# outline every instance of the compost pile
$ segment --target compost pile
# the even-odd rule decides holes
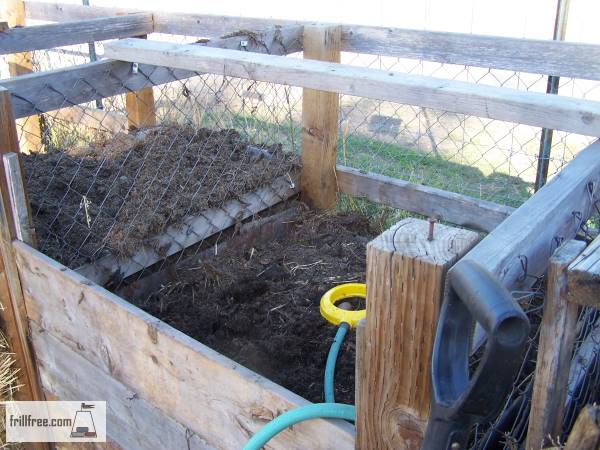
[[[365,218],[354,214],[339,215],[304,212],[294,220],[291,236],[261,241],[250,249],[228,248],[210,259],[195,257],[171,269],[170,281],[160,283],[157,291],[143,298],[128,298],[148,312],[225,355],[313,402],[323,401],[323,375],[327,354],[338,327],[326,322],[319,312],[320,298],[326,291],[338,284],[348,282],[365,282],[366,244],[375,234]],[[336,369],[336,401],[354,404],[355,338],[351,331],[342,347]]]
[[[235,130],[227,129],[217,131],[178,125],[167,125],[127,134],[121,132],[109,138],[93,141],[89,146],[56,149],[43,153],[22,156],[25,175],[40,250],[72,268],[96,260],[108,253],[120,256],[129,256],[143,245],[152,245],[154,237],[171,225],[180,223],[183,218],[255,190],[279,176],[293,175],[298,166],[297,157],[282,150],[281,145],[255,145],[253,153],[248,151],[250,143]]]

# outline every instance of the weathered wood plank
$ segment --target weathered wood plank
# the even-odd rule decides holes
[[[593,212],[593,205],[597,200],[600,193],[600,142],[598,140],[579,152],[575,158],[555,177],[514,212],[464,257],[481,265],[498,278],[499,282],[509,290],[528,290],[545,273],[552,254],[562,241],[574,238],[577,233]],[[474,338],[474,349],[486,339],[483,330],[478,324]]]
[[[600,80],[600,45],[514,38],[369,26],[359,25],[342,25],[341,51],[370,54],[464,65],[596,80]],[[221,36],[237,30],[262,30],[272,26],[308,26],[308,22],[273,19],[223,16],[156,11],[155,16],[155,31],[164,33],[206,36]],[[40,2],[26,2],[26,17],[40,20],[61,21],[113,15],[140,11],[122,8],[90,7],[87,11],[84,6]]]
[[[271,185],[264,186],[253,192],[245,194],[238,199],[228,201],[219,208],[214,208],[204,211],[201,215],[186,217],[181,225],[172,226],[159,236],[152,239],[153,245],[149,245],[138,250],[129,258],[119,258],[109,255],[92,264],[87,264],[76,271],[102,286],[116,274],[124,278],[138,272],[167,257],[172,255],[254,215],[298,193],[297,183],[286,176],[274,179]]]
[[[430,400],[429,368],[439,308],[441,304],[446,271],[465,253],[479,241],[479,235],[474,232],[438,224],[434,227],[433,239],[429,240],[429,222],[412,218],[401,221],[368,244],[367,249],[367,314],[362,346],[366,353],[359,356],[361,369],[357,381],[357,449],[419,449],[429,414]]]
[[[302,153],[301,194],[304,201],[313,208],[325,209],[334,207],[337,199],[337,191],[335,171],[337,152],[339,113],[339,94],[304,88],[302,98]],[[340,63],[340,51],[341,27],[315,25],[305,27],[303,45],[305,59],[334,62]]]
[[[342,51],[381,55],[454,64],[532,73],[596,80],[600,80],[600,45],[569,42],[563,42],[455,33],[354,25],[343,26]]]
[[[137,90],[154,85],[158,85],[194,76],[197,74],[190,71],[165,68],[151,65],[140,65],[138,73],[132,73],[130,63],[115,61],[100,61],[51,71],[36,73],[0,81],[0,85],[11,92],[13,99],[13,108],[15,117],[24,117],[41,112],[46,112],[121,94]]]
[[[104,48],[106,57],[122,60],[154,64],[276,83],[414,105],[566,131],[600,137],[600,102],[590,101],[541,93],[520,91],[515,89],[478,85],[472,83],[399,73],[327,62],[254,54],[237,51],[132,39],[125,39],[120,41],[107,43]]]
[[[600,308],[600,237],[597,237],[581,254],[569,267],[568,284],[568,298],[571,303]]]
[[[7,54],[34,50],[38,50],[70,45],[149,34],[153,32],[153,18],[151,13],[137,13],[115,17],[99,18],[54,24],[24,27],[11,29],[7,32],[0,34],[0,54]]]
[[[143,64],[139,65],[138,72],[133,74],[131,64],[119,61],[99,61],[90,63],[18,77],[0,81],[0,86],[10,90],[13,97],[14,116],[18,118],[88,102],[192,77],[201,74],[197,72]],[[260,53],[285,54],[295,50],[292,43],[296,41],[296,37],[301,36],[302,28],[279,30],[269,30],[259,36],[262,41],[258,42],[248,39],[246,50]],[[239,48],[240,41],[248,32],[238,37],[215,39],[197,46],[203,46],[221,48]]]
[[[107,437],[122,448],[128,450],[165,449],[192,449],[196,450],[213,448],[204,443],[200,437],[189,432],[187,428],[171,418],[149,402],[134,389],[124,385],[84,358],[76,351],[36,324],[32,323],[32,337],[40,370],[41,381],[44,389],[49,392],[55,400],[76,401],[84,399],[101,399],[107,402]],[[176,386],[165,386],[165,389],[174,389]]]
[[[248,438],[270,419],[284,411],[308,403],[300,397],[221,355],[128,303],[17,240],[13,245],[16,252],[30,319],[43,329],[66,343],[80,355],[197,435],[209,445],[219,449],[241,448]],[[275,449],[306,448],[354,449],[353,427],[348,424],[316,420],[296,425],[275,438],[270,444]]]
[[[596,141],[584,149],[548,183],[521,206],[517,209],[465,256],[466,259],[472,259],[496,276],[502,284],[510,290],[519,289],[527,289],[540,276],[545,273],[549,259],[561,240],[573,239],[580,225],[586,221],[593,212],[593,204],[597,199],[600,192],[600,142]]]
[[[23,175],[19,158],[17,153],[11,152],[3,155],[3,163],[12,213],[13,220],[15,225],[15,238],[33,247],[37,247],[35,234],[31,217],[29,200],[24,186]]]
[[[513,212],[514,208],[475,198],[423,185],[411,183],[403,180],[367,172],[352,168],[338,165],[336,174],[340,192],[411,212],[428,216],[436,216],[445,221],[469,228],[489,232],[493,230]]]
[[[540,449],[559,441],[562,423],[564,407],[567,393],[569,372],[576,332],[579,306],[567,302],[567,268],[586,246],[585,242],[570,240],[560,246],[550,259],[547,277],[547,292],[545,297],[534,382],[526,445],[525,449]]]
[[[245,30],[262,31],[273,27],[302,26],[304,22],[267,18],[254,18],[234,16],[227,16],[159,11],[153,11],[155,23],[155,32],[193,36],[212,37],[221,37],[225,35]],[[138,9],[114,7],[84,6],[76,4],[69,4],[42,2],[35,2],[26,2],[25,12],[28,18],[39,20],[62,22],[72,20],[81,20],[125,14],[144,12]]]

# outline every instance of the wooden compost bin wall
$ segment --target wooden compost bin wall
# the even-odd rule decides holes
[[[283,412],[308,402],[297,395],[234,362],[164,323],[23,243],[15,240],[14,247],[43,388],[50,398],[64,400],[107,400],[107,431],[109,440],[127,450],[141,448],[240,449],[248,438],[269,420]],[[318,420],[295,425],[270,442],[271,448],[282,449],[330,448],[354,449],[354,427],[344,422],[335,423]]]

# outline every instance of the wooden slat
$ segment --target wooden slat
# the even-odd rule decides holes
[[[287,175],[274,180],[270,185],[264,186],[253,192],[245,194],[238,199],[228,201],[220,207],[206,210],[196,216],[189,216],[183,220],[181,225],[168,227],[164,233],[151,239],[152,244],[139,249],[129,258],[120,258],[110,255],[104,257],[92,264],[87,264],[76,271],[100,285],[104,284],[117,274],[124,278],[136,273],[159,261],[203,240],[276,204],[289,198],[298,192],[297,183],[292,181]]]
[[[274,416],[297,406],[307,404],[305,400],[221,355],[128,303],[17,240],[14,245],[30,319],[49,333],[66,343],[81,356],[197,435],[209,445],[218,448],[241,448],[248,438]],[[298,424],[279,435],[269,443],[273,449],[306,448],[354,449],[353,427],[348,424],[315,420]]]
[[[153,18],[151,13],[138,13],[121,16],[66,22],[54,24],[14,28],[0,35],[0,54],[7,54],[34,50],[38,50],[70,45],[149,34],[153,32]]]
[[[153,85],[158,85],[194,76],[196,73],[189,71],[163,68],[150,65],[140,65],[138,74],[131,73],[131,64],[118,61],[99,61],[91,63],[56,70],[37,73],[0,81],[0,86],[9,90],[13,98],[13,108],[15,117],[24,117],[41,112],[46,112],[121,94]]]
[[[479,241],[479,235],[474,232],[438,224],[434,228],[433,240],[429,241],[429,222],[412,218],[401,221],[367,245],[367,304],[366,325],[360,346],[367,352],[359,356],[361,368],[357,378],[357,449],[392,449],[419,450],[429,413],[429,370],[438,312],[441,302],[446,271],[465,253]]]
[[[576,332],[579,306],[567,301],[567,268],[586,246],[585,242],[570,240],[559,247],[551,258],[548,270],[547,285],[539,343],[527,437],[526,449],[537,449],[544,448],[554,442],[559,442],[565,402],[567,393],[569,372]]]
[[[600,80],[600,45],[569,42],[563,42],[455,33],[354,25],[343,26],[342,51],[381,55],[454,64],[532,73],[596,80]]]
[[[538,277],[545,273],[551,255],[557,247],[557,241],[572,239],[578,230],[581,223],[586,221],[593,211],[592,203],[596,201],[600,192],[600,142],[596,141],[578,153],[576,157],[555,177],[514,212],[476,246],[465,258],[474,260],[496,276],[502,284],[510,290],[517,289],[527,289]]]
[[[131,64],[119,61],[100,61],[91,63],[38,73],[0,81],[0,86],[9,89],[13,96],[13,107],[15,118],[26,117],[37,113],[50,111],[100,99],[195,76],[201,74],[196,72],[141,64],[137,73],[133,73]],[[294,42],[301,41],[301,28],[270,30],[260,35],[260,43],[248,39],[248,51],[263,53],[284,54],[295,51]],[[240,40],[245,38],[241,37],[234,37],[214,39],[197,47],[239,48]]]
[[[569,267],[568,284],[569,284],[568,297],[570,302],[591,307],[600,308],[600,237],[597,237],[581,254]]]
[[[25,189],[23,175],[20,161],[17,153],[11,152],[3,155],[3,163],[14,224],[15,226],[15,238],[37,248],[36,241],[27,193]]]
[[[228,50],[132,39],[127,39],[105,44],[105,55],[111,58],[166,66],[271,82],[426,107],[448,111],[555,129],[600,137],[600,103],[553,95],[476,84],[353,66],[341,64],[257,54]]]
[[[428,216],[436,216],[445,221],[469,228],[489,232],[495,228],[513,212],[514,208],[479,199],[394,178],[337,165],[337,179],[340,192],[411,212]]]
[[[466,34],[356,25],[343,25],[341,50],[345,51],[472,66],[596,80],[600,80],[600,45],[587,44]],[[155,31],[165,33],[210,36],[221,36],[237,30],[262,30],[272,26],[308,26],[308,22],[272,19],[208,15],[157,11],[155,15]],[[26,2],[26,17],[43,20],[60,21],[108,16],[137,10],[119,8],[93,7],[87,8],[80,5],[71,5],[56,3]]]
[[[325,209],[334,207],[337,199],[337,190],[335,172],[337,153],[339,113],[339,94],[304,88],[302,98],[302,155],[301,192],[302,198],[310,207]],[[305,59],[335,62],[340,63],[340,50],[341,26],[305,26],[303,45]]]
[[[32,322],[32,337],[40,367],[41,381],[45,390],[49,392],[54,400],[77,401],[84,399],[101,399],[107,402],[107,437],[123,449],[130,450],[163,449],[205,449],[210,448],[198,435],[186,432],[186,427],[171,418],[135,391],[116,380],[103,370],[89,362],[76,351],[56,337],[42,329],[36,324]],[[175,388],[165,386],[165,389]]]

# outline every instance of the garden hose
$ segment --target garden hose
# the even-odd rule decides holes
[[[341,419],[355,421],[356,411],[354,405],[349,405],[333,403],[320,403],[318,404],[312,404],[294,409],[284,413],[269,422],[254,435],[243,448],[243,450],[259,450],[270,440],[279,433],[289,427],[300,422],[312,419],[320,418]]]
[[[283,430],[297,423],[307,420],[319,418],[346,419],[354,422],[356,414],[355,406],[335,403],[334,388],[335,366],[340,349],[348,330],[357,325],[359,320],[363,319],[366,315],[366,310],[354,311],[349,311],[339,308],[334,304],[346,298],[359,297],[366,298],[366,284],[350,283],[336,286],[323,295],[320,304],[320,311],[323,317],[332,324],[339,326],[327,357],[324,379],[324,394],[326,403],[311,404],[288,411],[277,417],[268,423],[253,436],[243,448],[243,450],[260,450],[266,443]]]
[[[344,299],[357,297],[366,298],[366,285],[358,283],[348,283],[336,286],[328,291],[322,296],[320,304],[320,311],[322,316],[329,322],[334,325],[339,325],[339,327],[329,351],[325,367],[324,382],[324,394],[325,402],[330,403],[335,403],[334,387],[335,369],[339,351],[349,328],[356,326],[360,320],[366,317],[366,310],[350,311],[336,306],[336,303]]]
[[[347,322],[341,322],[329,351],[325,367],[324,384],[324,392],[325,402],[330,403],[335,403],[334,384],[336,361],[342,344],[350,326]]]

